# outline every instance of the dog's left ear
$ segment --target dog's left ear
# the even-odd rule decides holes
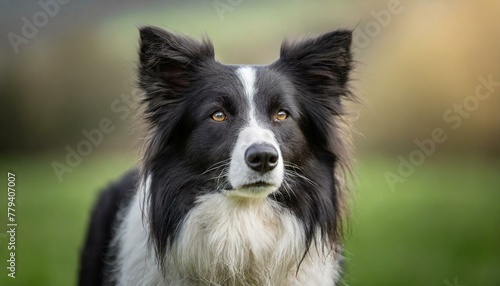
[[[330,93],[342,93],[341,89],[345,86],[349,78],[349,73],[352,67],[351,43],[352,41],[352,31],[346,30],[337,30],[314,37],[307,38],[296,41],[284,41],[281,47],[279,60],[273,64],[275,66],[283,72],[289,73],[297,79],[305,81],[305,85],[309,87],[313,87],[319,91]]]

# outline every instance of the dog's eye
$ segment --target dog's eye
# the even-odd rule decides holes
[[[285,120],[288,117],[288,113],[285,111],[282,110],[278,112],[275,116],[275,121],[281,121]]]
[[[221,122],[226,120],[227,118],[226,114],[225,113],[221,111],[218,111],[214,113],[211,116],[211,117],[214,121]]]

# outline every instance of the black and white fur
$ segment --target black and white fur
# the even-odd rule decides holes
[[[139,171],[132,171],[119,183],[104,192],[94,212],[82,258],[80,285],[335,285],[340,275],[340,239],[345,212],[345,176],[349,166],[350,151],[342,101],[351,97],[347,86],[352,63],[350,50],[351,31],[341,30],[282,44],[278,61],[266,66],[225,65],[215,61],[213,45],[206,39],[201,42],[153,27],[145,27],[140,30],[140,49],[139,82],[143,92],[144,119],[149,127]]]

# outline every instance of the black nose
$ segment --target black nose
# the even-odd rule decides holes
[[[264,173],[273,170],[277,166],[278,162],[279,155],[277,150],[274,146],[267,144],[253,144],[246,150],[245,155],[245,159],[248,166],[252,169],[259,172]]]

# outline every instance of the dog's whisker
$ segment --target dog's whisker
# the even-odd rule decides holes
[[[216,163],[212,165],[205,171],[200,175],[203,175],[210,172],[214,170],[216,170],[223,167],[229,166],[230,160],[231,160],[230,158]]]
[[[317,186],[318,184],[304,175],[300,173],[299,172],[294,170],[288,169],[285,168],[285,176],[289,176],[292,178],[300,178],[307,182],[308,183],[313,186]]]

